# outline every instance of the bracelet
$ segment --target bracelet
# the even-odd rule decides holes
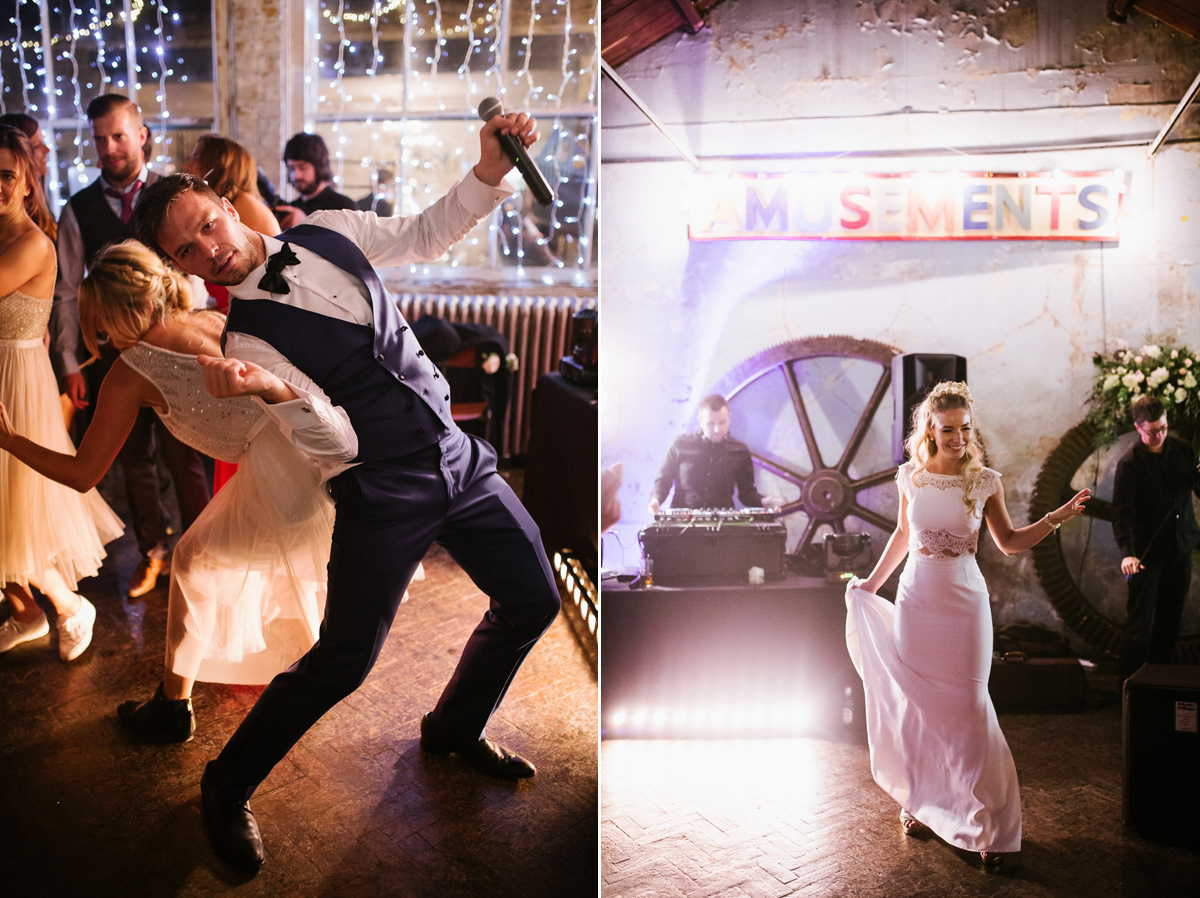
[[[1055,523],[1050,520],[1048,513],[1044,517],[1045,522],[1049,525],[1051,529],[1051,533],[1055,532],[1062,526],[1061,523]]]

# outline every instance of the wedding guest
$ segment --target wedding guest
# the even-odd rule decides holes
[[[161,177],[147,168],[145,148],[150,136],[137,106],[121,94],[103,94],[90,102],[86,111],[101,174],[91,185],[73,194],[61,214],[57,246],[60,274],[50,321],[51,357],[65,380],[67,394],[79,410],[88,408],[117,352],[106,347],[100,361],[81,371],[81,362],[86,358],[79,321],[78,290],[86,269],[104,246],[134,236],[128,222],[144,187]],[[142,409],[118,457],[125,478],[127,500],[141,559],[128,582],[128,596],[136,598],[151,591],[168,566],[170,520],[162,502],[156,457],[161,454],[175,487],[183,530],[190,526],[211,496],[201,456],[195,450],[173,438],[149,407]]]
[[[65,662],[78,658],[91,643],[97,609],[75,590],[80,579],[95,575],[105,554],[103,545],[123,533],[123,525],[94,490],[79,494],[41,476],[8,453],[0,449],[0,583],[13,613],[0,627],[0,653],[49,634],[49,623],[30,591],[36,585],[56,611],[59,655]],[[36,225],[26,209],[27,198],[44,207],[33,149],[27,137],[15,128],[0,126],[0,399],[17,425],[64,454],[73,450],[59,408],[57,387],[43,340],[50,311],[56,270],[53,241]]]

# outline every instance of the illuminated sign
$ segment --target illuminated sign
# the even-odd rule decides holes
[[[689,239],[697,241],[761,239],[965,240],[1038,240],[1117,241],[1121,197],[1125,186],[1124,171],[1076,172],[1057,171],[1003,174],[975,172],[731,174],[698,173],[694,175],[688,219]]]

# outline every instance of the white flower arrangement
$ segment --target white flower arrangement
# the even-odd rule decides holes
[[[1099,445],[1109,443],[1132,427],[1131,404],[1141,395],[1156,395],[1166,408],[1171,418],[1200,417],[1200,383],[1195,375],[1194,367],[1200,357],[1190,349],[1165,342],[1161,344],[1148,343],[1134,352],[1123,342],[1118,342],[1118,348],[1109,356],[1098,354],[1092,358],[1097,370],[1090,401],[1091,407],[1088,417],[1097,428]]]

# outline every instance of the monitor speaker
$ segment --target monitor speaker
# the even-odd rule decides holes
[[[910,431],[913,413],[933,387],[944,381],[966,381],[967,364],[965,357],[949,354],[912,353],[895,356],[892,360],[892,387],[894,410],[893,435],[893,458],[896,464],[902,464],[905,460],[904,442]]]
[[[1125,682],[1123,696],[1123,740],[1124,754],[1123,817],[1127,826],[1145,836],[1158,840],[1195,846],[1200,843],[1200,738],[1200,666],[1146,664]]]

